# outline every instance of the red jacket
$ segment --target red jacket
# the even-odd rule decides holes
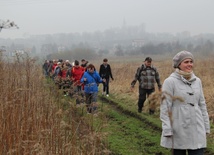
[[[83,67],[79,66],[74,66],[73,68],[72,66],[71,74],[72,78],[71,76],[73,83],[74,81],[74,85],[81,85],[80,80],[81,79],[83,74],[85,70]]]
[[[52,67],[52,73],[54,73],[54,71],[57,66],[57,64],[55,62]]]
[[[66,68],[62,68],[61,71],[61,76],[64,80],[66,78],[67,70]]]

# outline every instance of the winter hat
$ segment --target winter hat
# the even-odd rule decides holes
[[[194,57],[193,57],[192,53],[191,53],[187,51],[181,51],[177,53],[173,58],[173,66],[174,68],[178,68],[178,67],[182,61],[188,58],[192,59],[192,61],[194,61]]]

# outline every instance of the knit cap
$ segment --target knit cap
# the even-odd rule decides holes
[[[192,59],[192,61],[194,61],[194,57],[193,57],[192,53],[191,53],[187,51],[181,51],[177,53],[173,58],[173,66],[174,68],[178,68],[178,67],[182,61],[188,58]]]

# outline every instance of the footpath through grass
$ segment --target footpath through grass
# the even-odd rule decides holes
[[[104,131],[108,132],[108,138],[109,148],[112,152],[112,154],[119,155],[159,155],[161,154],[166,155],[170,154],[170,150],[160,147],[160,129],[157,128],[157,125],[150,125],[153,123],[143,118],[141,120],[139,115],[143,115],[145,114],[139,114],[137,113],[135,114],[130,111],[130,113],[129,114],[127,110],[123,110],[119,107],[118,106],[113,104],[102,98],[103,110],[108,119],[108,124]],[[150,116],[146,115],[144,116],[147,117],[152,117]]]
[[[114,109],[109,109],[107,115],[109,119],[107,128],[105,130],[110,133],[109,134],[108,136],[109,148],[113,153],[113,154],[124,155],[143,155],[141,154],[149,155],[153,155],[162,153],[166,155],[169,154],[169,150],[164,149],[160,147],[159,142],[160,144],[160,133],[148,127],[148,125],[144,123],[140,120],[133,117],[129,116]]]
[[[154,115],[150,115],[146,112],[139,114],[133,104],[132,108],[127,104],[130,103],[129,98],[125,99],[116,98],[112,96],[108,98],[100,96],[100,100],[103,113],[107,116],[108,120],[108,126],[103,130],[108,132],[108,138],[109,148],[112,152],[113,155],[154,155],[168,155],[172,154],[171,151],[160,146],[161,128],[161,123],[159,117],[159,112]],[[208,146],[206,150],[205,155],[214,155],[214,147],[213,149],[214,144],[213,131],[213,125],[211,128],[211,134],[208,138]]]

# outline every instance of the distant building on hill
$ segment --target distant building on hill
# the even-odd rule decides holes
[[[145,42],[143,39],[134,39],[136,40],[132,40],[132,47],[135,47],[136,48],[144,46]]]

